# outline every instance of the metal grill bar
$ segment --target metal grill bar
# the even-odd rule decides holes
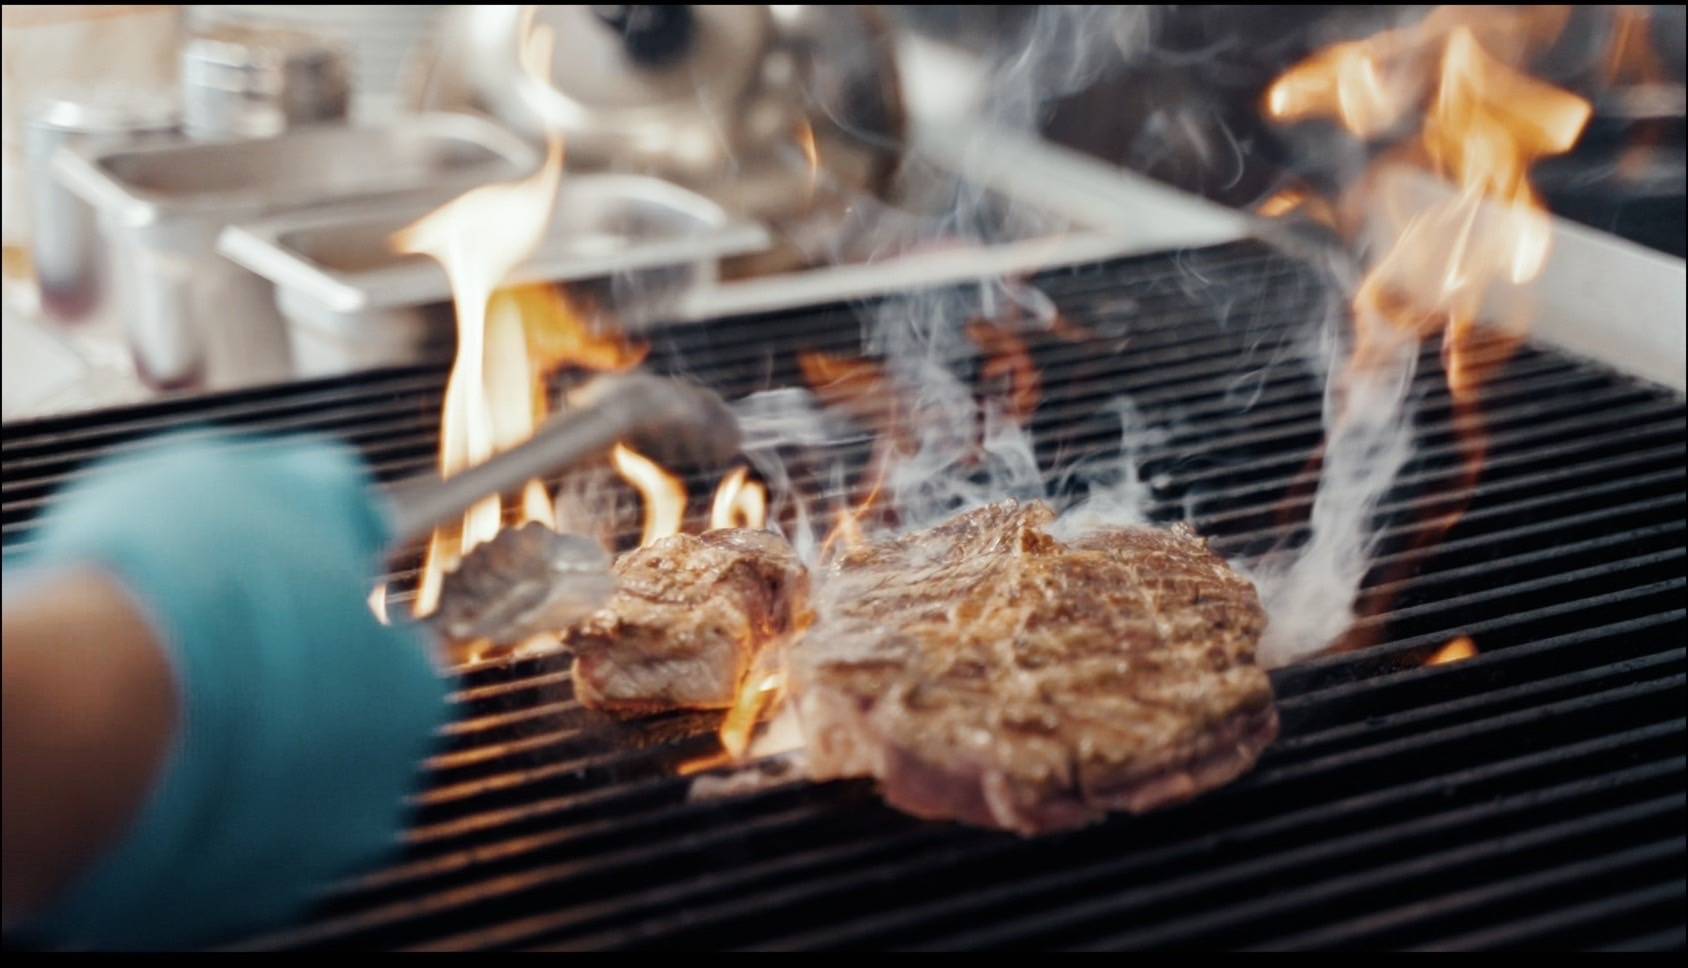
[[[333,887],[310,925],[245,943],[253,947],[966,946],[1005,943],[1086,947],[1192,943],[1248,947],[1681,946],[1684,756],[1684,435],[1682,399],[1578,360],[1526,346],[1484,386],[1481,419],[1489,450],[1478,486],[1463,494],[1465,445],[1434,347],[1426,347],[1412,385],[1418,450],[1376,512],[1383,545],[1367,584],[1367,649],[1318,658],[1273,674],[1285,735],[1247,778],[1182,808],[1035,842],[918,821],[883,808],[866,785],[789,783],[725,802],[689,802],[677,763],[714,752],[713,717],[675,715],[612,729],[573,700],[566,656],[500,657],[459,668],[458,715],[427,762],[403,856],[385,869]],[[1298,340],[1341,305],[1315,273],[1254,244],[1056,272],[1036,282],[1058,305],[1069,333],[1026,336],[1045,394],[1031,424],[1048,486],[1058,489],[1076,464],[1117,458],[1121,428],[1104,405],[1123,394],[1162,436],[1134,453],[1160,521],[1189,516],[1223,553],[1251,557],[1306,541],[1307,475],[1321,438],[1320,385],[1296,359]],[[255,432],[330,432],[359,446],[384,481],[433,465],[444,366],[425,367],[5,426],[0,532],[8,559],[27,548],[32,521],[89,462],[161,430],[216,423]],[[871,305],[753,316],[654,333],[652,365],[691,373],[730,396],[799,382],[798,352],[858,356]],[[1474,636],[1482,654],[1453,666],[1420,666],[1456,634]],[[866,432],[831,449],[856,487],[870,451]],[[1428,520],[1464,512],[1428,554],[1416,548]],[[886,300],[886,312],[967,306],[958,292],[934,302]],[[687,480],[699,501],[716,482],[707,468]],[[415,556],[400,556],[394,587],[415,580]],[[846,496],[806,480],[820,509]]]

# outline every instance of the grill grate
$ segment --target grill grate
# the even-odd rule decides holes
[[[913,820],[882,807],[864,783],[787,784],[733,800],[691,803],[673,765],[715,751],[711,716],[678,714],[611,728],[572,701],[565,656],[493,660],[461,668],[457,721],[442,734],[402,857],[387,869],[331,890],[309,923],[249,943],[259,946],[594,947],[598,946],[1225,947],[1681,947],[1684,941],[1684,400],[1586,362],[1527,346],[1501,368],[1482,395],[1489,454],[1480,482],[1466,494],[1458,420],[1432,349],[1413,384],[1419,450],[1378,512],[1387,530],[1359,626],[1366,648],[1319,658],[1275,673],[1284,734],[1249,777],[1181,808],[1034,841]],[[1296,343],[1336,301],[1315,273],[1254,243],[1051,272],[1036,282],[1077,328],[1029,339],[1045,392],[1033,419],[1040,465],[1055,488],[1077,464],[1118,454],[1120,429],[1109,403],[1123,393],[1158,434],[1134,454],[1160,521],[1189,517],[1222,554],[1248,558],[1305,540],[1308,471],[1320,441],[1320,383],[1294,360]],[[158,430],[200,424],[336,434],[360,446],[386,481],[432,464],[444,368],[432,366],[5,426],[2,534],[8,559],[28,545],[32,518],[84,463]],[[653,366],[695,374],[730,397],[799,381],[796,352],[860,353],[859,308],[826,307],[666,330],[653,340]],[[1481,655],[1454,665],[1423,667],[1429,655],[1460,633],[1474,637]],[[1423,553],[1427,520],[1464,509],[1456,525]],[[870,448],[865,438],[838,446],[857,480]],[[397,582],[414,577],[415,559],[397,562]],[[714,478],[689,481],[700,504]]]

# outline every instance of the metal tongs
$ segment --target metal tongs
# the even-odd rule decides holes
[[[485,496],[515,491],[529,480],[553,474],[601,454],[623,440],[662,464],[719,463],[730,459],[740,448],[739,424],[722,398],[703,387],[648,375],[636,374],[603,378],[587,387],[578,406],[550,418],[528,441],[447,479],[428,472],[398,483],[392,494],[395,523],[392,550],[426,539],[436,527],[461,519],[464,512]],[[616,589],[609,554],[594,541],[579,535],[559,534],[537,523],[505,531],[472,549],[442,581],[439,607],[422,621],[449,640],[492,639],[497,645],[518,642],[540,632],[559,630],[601,606]]]

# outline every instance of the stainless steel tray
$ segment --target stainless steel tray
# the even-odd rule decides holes
[[[494,124],[470,115],[425,113],[374,126],[322,125],[296,129],[271,138],[221,142],[184,142],[120,149],[87,156],[68,153],[60,157],[57,169],[68,186],[117,223],[134,227],[149,226],[183,216],[213,217],[225,223],[265,213],[357,198],[389,197],[415,191],[470,186],[517,176],[536,167],[540,156],[527,142]]]
[[[435,259],[393,251],[392,235],[453,197],[445,192],[390,202],[294,213],[225,229],[219,241],[220,253],[275,284],[277,304],[286,320],[300,372],[313,374],[408,361],[449,337],[450,281]],[[622,297],[613,308],[621,325],[635,325],[649,304],[635,304],[628,294],[670,293],[714,280],[720,259],[767,248],[771,236],[761,224],[733,216],[705,197],[655,177],[621,174],[564,175],[545,238],[534,253],[510,274],[508,283],[578,283],[618,279]]]
[[[314,207],[337,207],[363,199],[397,199],[422,193],[461,192],[480,184],[519,177],[537,167],[539,154],[526,142],[493,124],[469,115],[415,115],[377,126],[316,126],[257,140],[209,143],[181,142],[84,154],[60,150],[54,168],[65,185],[94,206],[115,273],[109,311],[121,314],[140,371],[156,385],[214,389],[291,376],[286,333],[269,282],[217,254],[216,240],[226,225]]]

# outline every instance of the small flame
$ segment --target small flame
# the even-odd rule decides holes
[[[1286,188],[1275,193],[1259,204],[1256,208],[1257,214],[1267,218],[1281,218],[1298,209],[1310,197],[1308,192],[1297,188]]]
[[[852,507],[846,504],[838,509],[834,526],[823,540],[819,550],[820,560],[827,561],[837,546],[847,551],[860,546],[867,540],[862,522],[866,515],[876,507],[882,495],[892,462],[892,445],[887,437],[876,440],[870,466],[869,477],[871,482],[864,497]]]
[[[980,373],[981,380],[988,386],[1000,382],[1007,384],[1005,397],[1010,415],[1021,424],[1030,419],[1041,399],[1041,376],[1025,343],[1012,329],[983,320],[967,324],[966,333],[985,357]]]
[[[768,497],[766,488],[759,482],[748,479],[748,468],[739,466],[725,476],[718,487],[712,502],[709,528],[713,529],[730,528],[760,529],[766,526]]]
[[[1651,10],[1643,6],[1620,5],[1609,8],[1613,17],[1610,37],[1601,74],[1607,86],[1613,88],[1629,88],[1631,96],[1648,97],[1652,91],[1669,91],[1670,73],[1664,66],[1654,45]],[[1619,155],[1617,173],[1624,180],[1635,181],[1645,177],[1650,169],[1658,163],[1662,143],[1671,137],[1669,123],[1655,121],[1637,124],[1632,142]]]
[[[1479,654],[1474,642],[1470,637],[1462,635],[1452,640],[1425,661],[1424,666],[1432,666],[1450,664],[1467,660],[1473,658]]]
[[[806,382],[823,404],[843,410],[883,437],[889,432],[896,421],[895,411],[899,399],[881,367],[871,361],[845,358],[814,351],[798,353],[798,364]]]
[[[680,531],[687,502],[687,491],[682,481],[655,462],[623,444],[617,444],[612,453],[612,463],[619,474],[639,492],[643,503],[644,519],[640,548]]]
[[[501,290],[493,300],[513,302],[513,311],[530,324],[526,328],[528,347],[537,367],[546,373],[566,365],[597,373],[625,372],[638,366],[648,355],[649,345],[630,342],[618,332],[597,333],[586,324],[584,315],[575,308],[563,290],[549,285],[530,285]]]
[[[375,586],[367,600],[372,613],[381,625],[391,625],[387,604],[387,593],[388,585],[386,581],[382,581]]]
[[[813,128],[806,119],[799,119],[795,129],[795,139],[806,161],[808,172],[807,195],[812,198],[817,190],[820,168],[817,146]]]
[[[783,673],[776,672],[765,675],[747,677],[732,708],[728,712],[719,733],[725,752],[735,761],[741,759],[749,748],[751,737],[763,713],[783,690],[785,678]]]
[[[804,352],[797,357],[805,380],[824,404],[850,414],[875,433],[865,495],[853,504],[845,497],[837,511],[835,525],[822,541],[819,554],[824,561],[836,547],[854,548],[866,540],[862,520],[879,503],[896,451],[899,432],[904,423],[901,417],[901,398],[882,369],[872,361],[847,359],[818,352]]]

